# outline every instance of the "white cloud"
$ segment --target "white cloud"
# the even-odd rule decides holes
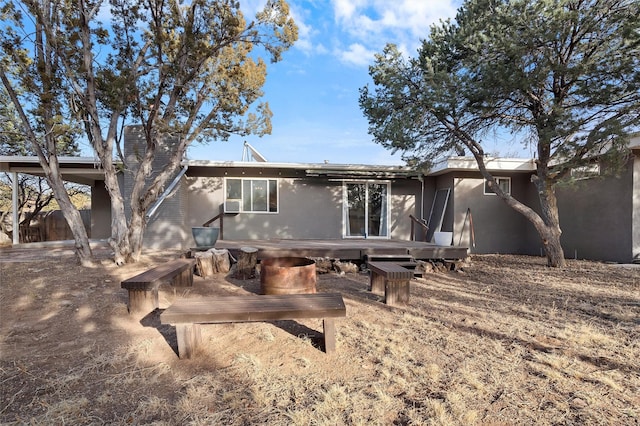
[[[366,66],[372,63],[373,58],[376,51],[368,49],[360,43],[354,43],[349,46],[347,50],[343,50],[336,52],[342,62],[359,66]]]
[[[302,51],[306,55],[318,54],[323,55],[329,52],[327,48],[320,42],[314,44],[314,40],[317,39],[320,34],[319,30],[306,23],[309,16],[309,12],[301,7],[293,3],[290,3],[290,12],[298,28],[298,39],[295,44],[294,47]]]
[[[356,10],[365,6],[369,2],[366,0],[333,0],[334,11],[335,15],[338,20],[350,20],[356,11]]]
[[[455,16],[458,1],[452,0],[397,0],[393,1],[383,0],[332,0],[335,23],[338,27],[338,31],[350,38],[352,43],[358,44],[371,51],[380,51],[385,44],[392,43],[403,46],[405,50],[413,53],[423,39],[429,35],[430,26],[440,20]]]

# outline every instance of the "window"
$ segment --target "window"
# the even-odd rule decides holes
[[[505,193],[510,194],[511,190],[511,177],[494,177],[497,184]],[[495,195],[495,193],[489,186],[489,182],[485,178],[484,185],[484,195]]]
[[[571,169],[571,177],[577,180],[587,179],[600,176],[601,172],[600,171],[600,164],[591,164],[579,167],[575,167]]]
[[[344,234],[345,237],[384,238],[388,238],[388,205],[389,183],[385,182],[345,182],[343,187],[344,195],[344,221],[345,225]]]
[[[229,213],[250,212],[278,213],[278,185],[276,179],[242,179],[228,178],[225,185],[226,189],[225,200],[225,212]]]

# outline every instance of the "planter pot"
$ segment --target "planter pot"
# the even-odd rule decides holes
[[[193,237],[196,243],[196,247],[213,247],[218,239],[220,229],[211,227],[192,227],[192,233]]]
[[[448,246],[452,245],[453,232],[434,232],[434,241],[436,245],[441,246]]]

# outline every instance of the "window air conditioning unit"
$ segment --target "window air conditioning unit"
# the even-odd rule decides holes
[[[237,213],[241,212],[241,200],[229,200],[225,201],[225,210],[224,208],[225,213]]]

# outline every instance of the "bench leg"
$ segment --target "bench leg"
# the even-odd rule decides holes
[[[325,353],[331,353],[335,351],[336,343],[336,337],[335,320],[332,318],[324,318],[323,321],[323,332],[325,347]]]
[[[410,284],[409,280],[387,280],[385,287],[385,303],[391,306],[401,304],[405,304],[409,302]]]
[[[193,268],[188,268],[173,278],[172,285],[179,287],[189,287],[193,286]]]
[[[373,293],[380,296],[384,295],[385,291],[385,277],[372,271],[370,277],[370,286],[369,290]]]
[[[200,324],[176,324],[176,331],[178,347],[178,354],[180,359],[188,359],[192,356],[201,342],[201,333]]]
[[[129,313],[149,313],[159,307],[158,298],[158,293],[157,289],[149,290],[143,290],[129,289],[128,292],[129,297],[128,308]]]

